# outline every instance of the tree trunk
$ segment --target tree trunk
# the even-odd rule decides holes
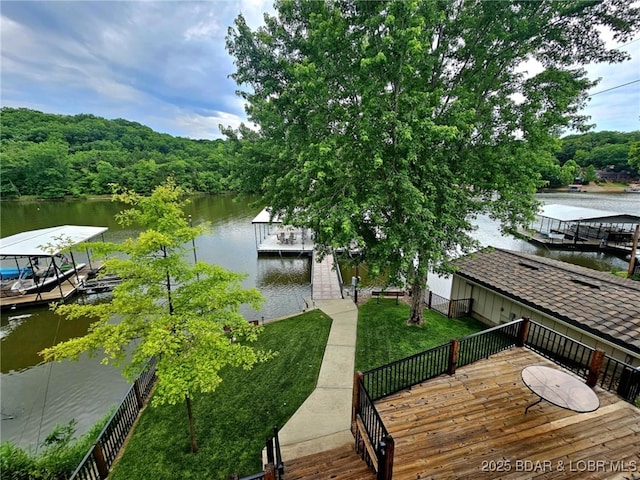
[[[419,275],[414,276],[414,280],[411,286],[411,309],[409,317],[407,321],[407,325],[424,325],[424,317],[423,313],[424,309],[424,304],[423,300],[426,283],[426,274]]]
[[[186,406],[187,406],[188,418],[190,436],[191,446],[192,453],[198,453],[198,447],[195,435],[195,429],[191,405],[191,401],[189,396],[185,396]]]

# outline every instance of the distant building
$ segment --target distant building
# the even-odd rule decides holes
[[[633,172],[629,170],[623,170],[618,172],[606,170],[599,170],[595,173],[597,174],[597,179],[601,181],[615,182],[619,182],[624,183],[632,181],[639,176]]]

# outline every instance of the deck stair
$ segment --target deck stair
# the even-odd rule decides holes
[[[297,459],[285,462],[286,474],[286,480],[325,480],[329,479],[340,480],[375,480],[375,474],[355,452],[352,444],[335,449],[298,458]]]

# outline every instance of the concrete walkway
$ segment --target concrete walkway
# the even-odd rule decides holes
[[[357,326],[357,307],[351,300],[342,299],[338,300],[315,300],[313,304],[333,319],[316,388],[279,432],[279,438],[284,461],[320,452],[353,443],[354,439],[351,433],[351,412]]]

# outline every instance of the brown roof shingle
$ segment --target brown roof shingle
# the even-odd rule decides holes
[[[548,258],[496,248],[484,250],[457,261],[458,270],[457,275],[476,283],[545,313],[589,331],[634,351],[640,352],[640,282],[624,279],[605,272],[598,271]]]

